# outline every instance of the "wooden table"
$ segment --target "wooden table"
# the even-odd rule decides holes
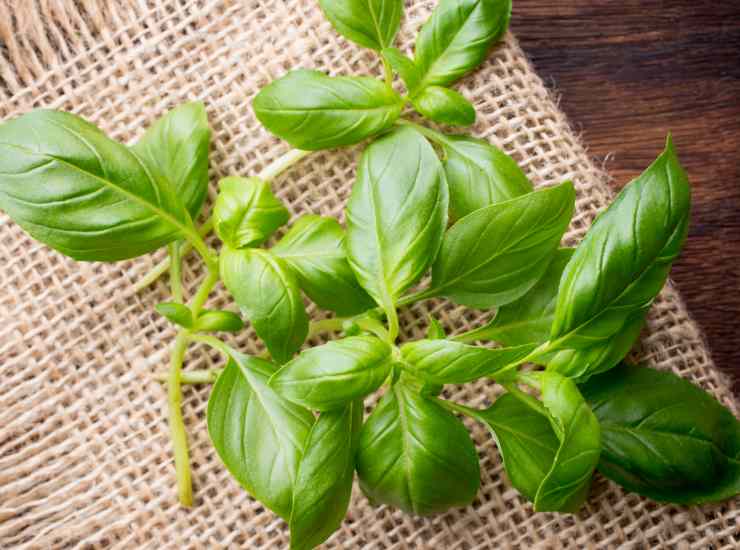
[[[736,394],[740,393],[740,258],[740,1],[694,0],[557,0],[515,0],[511,27],[540,74],[561,98],[561,106],[582,136],[592,155],[604,163],[620,187],[644,170],[663,147],[666,133],[671,130],[683,165],[687,169],[693,188],[692,220],[687,244],[671,275],[708,340],[714,360],[723,371],[734,376]]]

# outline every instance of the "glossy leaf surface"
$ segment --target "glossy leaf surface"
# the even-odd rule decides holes
[[[213,216],[215,229],[220,239],[230,247],[236,249],[249,246],[256,246],[264,242],[280,227],[288,221],[290,214],[282,202],[277,199],[271,191],[269,183],[258,178],[232,177],[222,178],[219,183],[219,193],[214,206]]]
[[[238,332],[244,328],[244,323],[240,317],[235,312],[220,310],[204,310],[195,321],[193,329],[197,331],[213,331]]]
[[[308,550],[323,542],[340,526],[349,506],[352,489],[356,450],[363,418],[363,405],[361,401],[354,401],[339,409],[321,413],[308,437],[300,464],[294,492],[290,525],[292,550]]]
[[[379,50],[391,45],[398,30],[403,9],[403,0],[318,0],[325,15],[339,33],[358,44],[372,49]]]
[[[268,362],[240,354],[234,353],[213,387],[208,404],[207,417],[209,434],[216,450],[229,471],[249,493],[267,507],[286,520],[290,518],[294,490],[304,446],[314,422],[314,417],[309,411],[283,399],[268,386],[267,381],[274,371],[274,367]]]
[[[357,469],[362,490],[375,503],[383,503],[417,515],[427,515],[470,504],[477,493],[480,477],[477,453],[465,427],[456,417],[436,403],[400,383],[396,383],[388,392],[368,418],[361,432],[357,461]]]
[[[352,336],[307,349],[280,369],[270,381],[271,386],[286,399],[311,409],[325,411],[340,407],[351,401],[364,397],[377,389],[389,375],[392,362],[390,345],[373,336]]]
[[[478,66],[486,57],[490,48],[503,34],[508,26],[511,10],[511,0],[440,0],[428,21],[422,26],[416,42],[415,60],[423,76],[421,87],[432,85],[447,86]]]
[[[401,349],[404,360],[404,367],[416,376],[430,383],[445,384],[461,384],[485,377],[496,377],[519,365],[524,358],[536,348],[537,344],[527,344],[510,348],[487,348],[468,345],[443,339],[413,341],[403,345]]]
[[[399,95],[381,81],[368,77],[331,77],[319,71],[299,69],[292,71],[263,88],[252,102],[256,116],[266,128],[298,149],[309,150],[326,149],[353,144],[389,128],[400,114],[403,104]]]
[[[392,68],[402,79],[409,93],[413,93],[419,85],[421,78],[419,70],[413,61],[396,48],[387,48],[382,51],[382,55]]]
[[[354,315],[372,307],[374,303],[370,297],[360,286],[347,260],[344,246],[345,236],[344,231],[335,219],[311,215],[305,215],[298,219],[282,239],[270,251],[285,261],[296,273],[300,285],[307,295],[322,308],[332,310],[342,316]]]
[[[740,422],[711,396],[696,386],[672,373],[658,371],[650,368],[623,364],[607,373],[595,377],[582,387],[582,392],[593,408],[602,430],[602,452],[599,468],[600,472],[629,490],[656,500],[682,504],[696,504],[723,500],[740,494]]]
[[[423,89],[413,100],[414,107],[419,113],[436,122],[450,125],[469,126],[475,122],[476,115],[475,108],[467,99],[458,92],[450,89],[438,86],[430,86]]]
[[[477,210],[456,222],[447,232],[432,272],[432,293],[445,296],[460,304],[478,308],[501,306],[514,301],[529,291],[543,275],[570,221],[574,207],[575,191],[569,182],[558,186],[545,189]]]
[[[249,319],[258,335],[265,343],[272,357],[279,363],[287,362],[304,342],[308,332],[308,319],[300,293],[297,281],[291,270],[280,259],[261,249],[245,249],[235,250],[224,246],[220,255],[220,269],[223,282],[244,314]]]

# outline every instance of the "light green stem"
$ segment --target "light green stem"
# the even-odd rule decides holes
[[[181,276],[181,257],[180,253],[181,243],[180,241],[176,241],[168,245],[170,262],[170,283],[173,300],[178,303],[183,303],[183,296]]]
[[[174,455],[178,493],[178,497],[181,504],[188,507],[192,506],[192,486],[187,438],[182,410],[181,371],[188,340],[188,330],[182,330],[178,334],[173,345],[170,361],[170,369],[168,379],[168,398],[170,431]]]
[[[383,54],[381,57],[383,65],[385,81],[386,85],[390,88],[393,84],[393,72],[389,62]]]
[[[189,304],[194,318],[197,318],[213,288],[219,279],[219,273],[217,269],[210,268],[205,278],[202,282]]]
[[[424,300],[432,298],[437,297],[437,293],[436,289],[432,288],[428,288],[408,295],[402,296],[397,303],[397,306],[400,307],[406,306]]]
[[[312,152],[310,151],[292,149],[267,166],[256,176],[266,181],[273,179]],[[159,263],[134,285],[134,291],[139,292],[152,284],[163,274],[167,271],[170,265],[170,258],[168,257]],[[198,233],[201,238],[206,236],[212,231],[214,224],[213,218],[209,217],[202,226],[198,229]],[[193,248],[193,244],[189,240],[181,246],[181,253],[182,257],[186,257]]]
[[[331,318],[315,321],[310,323],[307,338],[308,339],[323,333],[341,331],[348,318],[343,318],[340,317],[336,318]]]
[[[356,324],[363,330],[370,332],[379,338],[392,344],[395,339],[392,337],[393,332],[389,331],[393,328],[387,330],[381,322],[371,317],[366,317],[355,320]],[[396,336],[398,330],[396,320]]]
[[[206,369],[186,371],[182,371],[180,375],[180,383],[183,385],[208,384],[215,383],[219,375],[223,372],[223,368],[216,368],[212,369]],[[168,382],[168,374],[159,373],[154,376],[155,379],[161,382]]]

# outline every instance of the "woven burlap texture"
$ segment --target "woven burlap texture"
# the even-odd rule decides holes
[[[150,375],[166,368],[167,351],[175,330],[151,308],[167,296],[166,278],[137,296],[129,289],[163,254],[115,264],[76,263],[33,241],[4,214],[0,214],[0,548],[284,548],[289,540],[285,523],[250,498],[225,471],[209,441],[204,420],[209,387],[186,387],[184,409],[190,440],[196,503],[190,511],[177,506],[173,464],[167,426],[165,389]],[[294,67],[315,67],[333,74],[380,74],[378,58],[337,36],[311,0],[150,0],[107,2],[17,1],[0,3],[0,117],[4,120],[40,106],[67,110],[87,118],[121,141],[132,142],[155,117],[183,101],[203,99],[212,125],[211,194],[220,176],[253,174],[288,149],[256,123],[249,102],[259,88]],[[578,515],[536,514],[507,483],[493,440],[483,427],[468,422],[480,452],[482,487],[473,506],[430,518],[416,518],[385,507],[372,508],[356,489],[349,514],[327,547],[384,549],[423,548],[467,549],[500,548],[738,548],[739,501],[695,508],[666,507],[627,493],[599,476],[588,503]],[[538,186],[573,179],[578,191],[577,212],[565,242],[574,244],[612,197],[606,174],[595,166],[511,34],[478,71],[459,86],[476,107],[479,119],[471,131],[511,153]],[[672,370],[700,385],[735,410],[729,386],[712,363],[698,330],[675,291],[666,288],[654,306],[639,352],[653,367]],[[310,212],[341,217],[361,147],[314,154],[272,184],[295,215]],[[404,334],[419,336],[429,310],[456,332],[482,322],[488,315],[437,302],[404,313]],[[399,43],[407,50],[417,29],[428,15],[433,2],[408,2]],[[485,404],[497,390],[484,383],[453,389],[449,397],[477,406]],[[194,346],[187,369],[219,365],[220,358]],[[191,257],[184,269],[188,289],[204,275],[197,260]],[[246,352],[259,349],[251,330],[232,340]],[[220,286],[209,304],[214,307],[234,307]]]

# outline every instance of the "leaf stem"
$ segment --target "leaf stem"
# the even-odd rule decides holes
[[[392,343],[390,331],[379,321],[371,317],[364,317],[356,320],[355,322],[361,329],[372,333],[382,340]]]
[[[223,354],[227,359],[231,357],[235,350],[221,340],[213,336],[204,334],[191,334],[189,337],[190,341],[203,343],[215,349]],[[192,371],[195,372],[210,372],[208,371]]]
[[[345,322],[350,319],[348,318],[334,317],[336,318],[331,318],[310,322],[307,337],[309,339],[325,332],[329,332],[342,331]]]
[[[178,496],[180,503],[184,506],[188,507],[192,506],[192,486],[188,446],[184,420],[181,407],[182,403],[181,372],[188,339],[188,330],[180,330],[174,342],[171,354],[168,381],[168,400],[170,433],[173,446],[176,473]]]
[[[261,179],[268,181],[273,179],[312,152],[310,151],[292,149],[265,167],[257,176]],[[133,290],[137,293],[153,284],[159,277],[167,271],[170,265],[170,258],[167,257],[150,270],[145,276],[134,285]],[[212,217],[209,217],[199,229],[197,233],[201,237],[200,241],[204,246],[198,245],[194,247],[208,250],[202,238],[206,236],[212,231],[214,224]],[[189,239],[181,248],[181,254],[183,258],[193,249],[195,244]]]
[[[391,88],[393,83],[393,73],[390,64],[384,55],[381,55],[384,71],[385,82],[388,87]]]
[[[437,293],[436,289],[430,287],[401,297],[397,303],[397,306],[400,307],[410,305],[416,302],[436,297]]]
[[[180,253],[181,245],[181,241],[174,241],[168,245],[170,264],[170,283],[173,300],[178,303],[183,303],[183,296],[181,276],[181,257]]]
[[[215,368],[213,369],[206,369],[186,371],[182,371],[180,375],[180,383],[185,385],[206,384],[214,383],[223,370],[222,368]],[[168,382],[168,374],[164,373],[158,373],[153,377],[160,382]]]
[[[189,305],[191,309],[194,319],[196,319],[200,313],[208,297],[219,279],[219,273],[217,269],[214,269],[209,266],[208,272],[192,299]]]

